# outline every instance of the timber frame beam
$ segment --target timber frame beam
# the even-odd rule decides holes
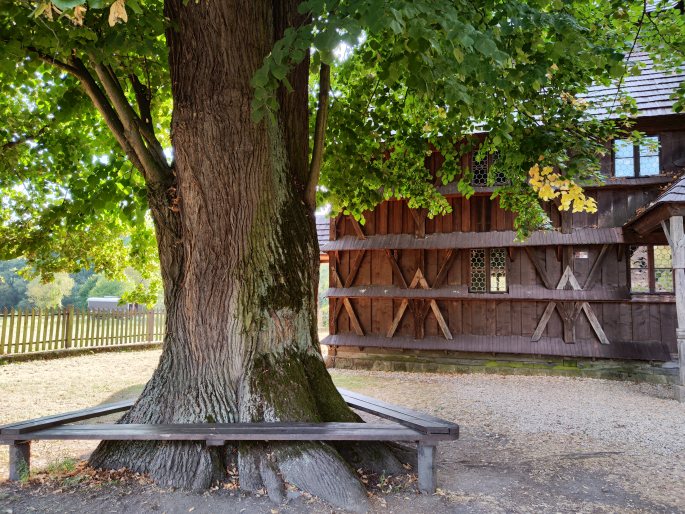
[[[393,337],[408,307],[413,312],[415,339],[424,339],[425,318],[431,309],[445,338],[452,341],[453,337],[435,299],[412,299],[404,298],[393,319],[387,334],[388,339]],[[393,274],[397,276],[403,289],[415,289],[419,287],[428,291],[441,286],[445,279],[454,256],[455,250],[449,250],[442,262],[432,288],[428,283],[422,270],[424,260],[422,255],[421,261],[411,282],[408,286],[398,262],[397,252],[393,253],[386,249],[386,255],[393,270]]]
[[[531,338],[532,341],[539,341],[555,309],[559,312],[563,325],[563,338],[566,343],[575,343],[575,324],[581,311],[584,312],[592,328],[601,344],[610,344],[608,339],[598,319],[588,301],[561,303],[550,300]],[[580,291],[591,289],[595,282],[595,278],[609,249],[609,245],[604,244],[601,249],[599,254],[595,260],[582,287],[575,276],[571,268],[572,255],[570,250],[563,255],[564,272],[555,289],[561,290],[570,285],[573,290]],[[532,250],[525,248],[528,255],[541,278],[548,289],[552,289],[549,274],[536,254]]]

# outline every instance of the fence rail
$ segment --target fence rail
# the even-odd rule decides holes
[[[60,309],[21,309],[13,310],[3,309],[0,313],[0,355],[22,354],[69,349],[108,347],[159,341],[163,340],[165,315],[163,310],[123,311],[97,309],[81,310],[71,307]]]

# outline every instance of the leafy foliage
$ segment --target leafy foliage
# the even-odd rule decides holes
[[[87,9],[80,21],[74,19],[74,10],[84,2],[32,3],[17,1],[0,0],[0,119],[0,190],[4,196],[0,213],[0,260],[24,255],[28,267],[48,279],[56,272],[89,269],[121,280],[126,267],[135,266],[147,276],[158,267],[153,227],[148,217],[145,179],[118,147],[116,137],[84,91],[83,84],[67,70],[77,62],[89,67],[97,63],[108,67],[121,78],[136,76],[149,92],[151,121],[161,144],[169,147],[168,128],[171,111],[163,33],[165,25],[161,12],[162,2],[147,2],[145,6],[129,1],[129,8],[137,14],[130,22],[113,28],[109,26],[107,10]],[[121,80],[125,96],[135,105],[136,94],[131,83]],[[92,6],[108,7],[105,1]]]
[[[44,281],[39,277],[34,278],[28,285],[27,292],[28,298],[33,306],[43,309],[48,308],[61,307],[62,299],[70,293],[74,285],[74,280],[66,273],[62,272],[54,274],[51,281]]]
[[[319,201],[362,219],[362,213],[390,196],[408,199],[411,206],[426,208],[431,216],[449,211],[440,187],[455,180],[462,194],[472,194],[471,173],[462,156],[475,149],[481,157],[497,152],[500,156],[490,170],[491,185],[499,174],[507,181],[494,189],[502,205],[517,212],[516,227],[522,235],[547,222],[539,200],[573,191],[573,208],[593,208],[576,186],[598,179],[598,162],[610,138],[631,128],[626,122],[634,107],[628,99],[617,98],[612,121],[593,119],[586,114],[588,105],[577,100],[591,83],[607,83],[639,70],[623,61],[638,41],[663,66],[681,65],[685,46],[685,23],[678,10],[640,1],[487,0],[480,2],[437,0],[306,0],[299,6],[310,22],[287,30],[252,78],[254,121],[271,118],[278,107],[275,91],[282,85],[291,88],[286,75],[295,64],[310,56],[313,70],[322,62],[334,66],[328,132]],[[160,282],[152,276],[157,266],[154,231],[146,215],[148,190],[155,181],[154,167],[172,169],[169,129],[172,105],[166,43],[162,0],[0,0],[0,193],[0,258],[26,257],[28,266],[48,278],[57,272],[90,269],[120,280],[128,266],[140,270],[141,279],[130,295],[152,301]],[[530,172],[537,166],[553,169],[554,180],[532,185]],[[434,174],[423,165],[429,153],[438,151],[445,160]],[[488,134],[482,142],[471,136],[475,131]],[[134,140],[130,139],[123,126],[133,126]],[[143,149],[131,149],[131,140]]]

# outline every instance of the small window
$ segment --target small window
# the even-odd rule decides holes
[[[470,291],[476,293],[503,293],[507,291],[507,282],[506,253],[505,249],[471,249],[471,264]]]
[[[653,176],[660,174],[659,153],[659,138],[656,136],[644,137],[642,144],[636,145],[628,140],[614,140],[613,151],[614,149],[614,176],[619,177]]]
[[[488,187],[488,176],[490,169],[499,156],[498,151],[486,156],[481,160],[477,160],[477,151],[473,151],[471,158],[471,170],[473,174],[472,183],[474,187]],[[500,173],[496,173],[494,185],[501,185],[505,183],[506,179],[504,175]]]
[[[630,247],[630,287],[632,293],[672,293],[674,290],[674,280],[672,267],[671,250],[670,246],[666,245],[643,245]]]

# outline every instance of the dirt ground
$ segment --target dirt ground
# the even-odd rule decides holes
[[[437,495],[418,495],[411,476],[390,478],[367,475],[373,512],[414,513],[521,513],[525,512],[598,513],[685,513],[685,406],[673,401],[669,387],[588,379],[485,375],[447,375],[367,372],[331,370],[337,385],[395,403],[429,412],[461,424],[461,439],[439,444]],[[34,477],[26,484],[0,483],[0,513],[40,512],[193,513],[233,512],[238,513],[332,512],[330,508],[315,499],[292,490],[286,505],[276,506],[265,497],[240,495],[231,483],[203,494],[158,489],[143,478],[124,473],[101,473],[90,479],[71,459],[85,459],[94,445],[81,442],[40,442],[32,447]],[[0,424],[137,395],[156,364],[159,351],[139,351],[0,365]],[[0,451],[0,476],[7,477],[7,451]]]

